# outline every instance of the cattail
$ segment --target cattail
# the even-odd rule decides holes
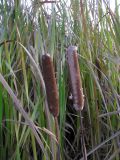
[[[57,117],[59,113],[59,99],[57,87],[55,76],[54,67],[53,68],[53,63],[49,54],[46,54],[42,56],[42,61],[43,73],[43,77],[45,82],[46,92],[47,98],[49,109],[51,113],[54,117]]]
[[[80,71],[78,59],[77,48],[76,46],[70,46],[70,48],[69,46],[66,54],[66,57],[68,65],[70,78],[72,93],[74,105],[74,107],[78,112],[78,110],[82,110],[84,106],[84,98],[82,84],[81,80]]]

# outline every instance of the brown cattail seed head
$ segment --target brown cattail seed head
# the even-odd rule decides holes
[[[43,72],[43,76],[45,84],[46,90],[47,98],[49,109],[51,113],[54,117],[57,117],[59,113],[59,99],[57,87],[55,76],[54,67],[53,68],[53,63],[49,54],[46,54],[42,56],[42,62]]]
[[[77,48],[76,46],[69,46],[66,54],[67,64],[68,62],[69,73],[71,84],[72,94],[73,96],[74,106],[77,111],[80,110],[82,110],[84,106],[84,98],[82,84],[81,80],[80,71],[78,59]]]

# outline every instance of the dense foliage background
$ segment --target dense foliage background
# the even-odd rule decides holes
[[[44,93],[44,83],[42,80],[42,69],[41,56],[48,51],[53,59],[57,84],[59,92],[59,97],[60,113],[58,118],[60,134],[59,148],[60,160],[74,160],[83,159],[83,155],[81,137],[84,135],[85,144],[87,152],[87,158],[90,160],[119,160],[120,158],[120,98],[120,25],[119,4],[115,1],[115,11],[113,12],[110,7],[110,2],[107,0],[70,0],[70,5],[63,0],[59,1],[45,1],[31,0],[31,5],[24,4],[22,0],[1,0],[0,5],[0,83],[0,110],[0,160],[33,160],[52,159],[51,154],[55,160],[56,152],[58,148],[55,137],[55,123],[53,117],[46,106],[46,99]],[[83,90],[85,97],[85,105],[82,113],[83,127],[81,130],[80,119],[80,114],[75,111],[73,107],[73,102],[70,98],[68,73],[65,58],[66,50],[69,45],[74,45],[78,46],[79,60]],[[9,85],[9,87],[4,80],[4,78]],[[20,106],[22,110],[17,109]],[[15,94],[13,97],[12,90]],[[16,107],[16,101],[18,105]]]

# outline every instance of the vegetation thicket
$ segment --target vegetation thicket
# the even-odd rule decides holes
[[[69,160],[120,160],[120,30],[120,15],[118,2],[115,0],[115,11],[111,10],[110,3],[108,0],[70,0],[68,5],[66,0],[56,1],[49,1],[31,0],[31,5],[29,6],[22,0],[1,0],[0,3],[0,160],[48,160],[52,159]],[[76,47],[67,48],[71,46],[77,46],[78,50],[76,54]]]

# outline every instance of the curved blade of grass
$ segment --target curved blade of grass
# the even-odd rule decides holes
[[[48,158],[48,156],[46,152],[43,144],[36,130],[36,127],[32,120],[30,119],[28,115],[24,110],[20,102],[17,98],[8,84],[0,72],[0,81],[9,94],[15,104],[15,108],[22,114],[26,121],[29,125],[29,126],[34,134],[35,137],[41,148],[43,152],[46,156],[47,160]]]

